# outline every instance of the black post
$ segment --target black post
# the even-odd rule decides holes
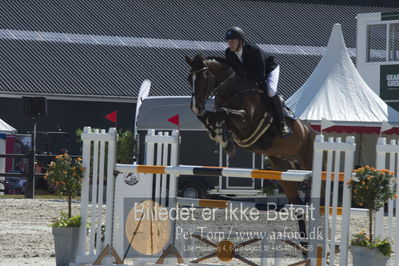
[[[31,150],[29,156],[28,162],[29,162],[28,166],[28,170],[27,191],[25,197],[28,198],[34,198],[35,182],[35,165],[36,159],[35,161],[36,151],[36,119],[40,117],[45,117],[47,114],[47,101],[46,97],[22,97],[23,113],[27,116],[33,119],[33,125],[34,129],[33,132]]]
[[[25,196],[27,198],[34,198],[35,184],[35,167],[36,157],[35,159],[36,151],[36,118],[33,118],[33,134],[32,138],[31,149],[29,154],[28,165],[28,173],[27,188]]]

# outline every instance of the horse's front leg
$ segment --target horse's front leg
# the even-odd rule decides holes
[[[202,118],[203,122],[206,126],[210,134],[211,139],[219,143],[225,148],[227,140],[226,133],[228,131],[227,124],[227,113],[223,111],[222,112],[218,110],[219,111],[213,112],[206,112],[206,117]]]
[[[248,112],[247,112],[244,110],[239,110],[227,108],[221,108],[217,111],[224,114],[224,117],[228,123],[231,128],[231,130],[234,126],[235,125],[245,125],[245,124],[248,120]]]
[[[205,127],[207,130],[209,134],[209,137],[214,141],[216,141],[215,122],[214,124],[213,120],[215,119],[212,119],[213,113],[208,111],[206,111],[204,115],[200,116],[197,116],[197,117]]]
[[[246,120],[246,112],[243,110],[238,110],[226,108],[220,108],[215,112],[216,120],[216,124],[215,122],[216,127],[215,131],[220,138],[220,142],[225,151],[229,156],[233,156],[235,154],[236,146],[233,135],[240,135],[240,127],[244,127]]]
[[[222,108],[215,111],[216,112],[211,112],[207,111],[204,115],[198,118],[205,126],[208,130],[210,138],[221,145],[222,147],[229,156],[233,156],[235,153],[235,144],[232,137],[231,130],[229,126],[231,122],[230,109]]]
[[[199,120],[200,120],[207,130],[209,134],[209,137],[214,141],[222,145],[223,149],[227,146],[227,142],[229,138],[227,133],[225,132],[228,132],[227,123],[227,113],[223,111],[224,112],[213,112],[207,111],[201,116],[197,116]]]

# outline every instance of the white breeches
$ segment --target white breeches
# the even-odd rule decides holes
[[[280,68],[278,65],[273,71],[269,73],[266,79],[266,85],[267,93],[269,97],[273,97],[275,96],[277,92],[277,88],[279,77]]]

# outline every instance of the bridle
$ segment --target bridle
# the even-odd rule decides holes
[[[203,110],[199,111],[196,106],[196,98],[195,94],[196,88],[196,78],[197,74],[207,71],[209,71],[209,69],[205,62],[204,61],[205,66],[197,70],[189,72],[192,76],[192,93],[191,97],[192,101],[192,108],[196,108],[194,109],[193,109],[197,116],[200,117],[204,115],[205,111],[206,110]],[[209,84],[210,80],[209,78],[206,78],[206,85],[207,93],[204,101],[205,101],[204,105],[208,100],[210,96],[209,96],[212,91],[210,88]]]
[[[191,75],[195,75],[201,72],[210,69],[206,66],[200,69],[195,71],[191,71],[190,73]]]
[[[211,77],[204,78],[207,80],[206,83],[207,88],[206,89],[207,92],[205,98],[205,102],[207,101],[214,96],[219,95],[220,93],[221,88],[227,83],[235,76],[235,72],[232,73],[232,74],[219,84],[216,88],[211,88],[213,87],[209,86],[211,78],[212,79],[214,79],[214,77],[209,78]],[[204,71],[208,71],[210,72],[209,68],[206,63],[207,62],[202,62],[206,65],[203,67],[195,71],[191,71],[190,74],[193,75],[193,86],[192,97],[195,97],[194,92],[195,94],[195,76],[199,73],[206,72]],[[215,76],[212,74],[211,72],[212,76]]]

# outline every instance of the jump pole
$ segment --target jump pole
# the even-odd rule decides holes
[[[145,165],[138,165],[116,164],[115,170],[122,173],[130,173],[161,174],[168,174],[177,176],[181,175],[200,176],[218,176],[248,178],[276,180],[297,182],[301,182],[312,177],[312,171],[305,171],[301,170],[297,171],[293,170],[285,171],[263,170],[255,169],[237,168],[202,166],[183,165],[173,166]],[[326,173],[322,171],[322,179],[326,180]],[[339,180],[343,181],[343,173],[339,173]]]

